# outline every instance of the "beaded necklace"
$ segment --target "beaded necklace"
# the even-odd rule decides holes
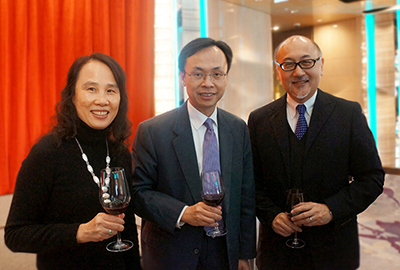
[[[77,138],[75,136],[75,141],[76,141],[82,154],[82,158],[85,162],[87,166],[87,170],[91,173],[93,180],[99,187],[100,185],[100,181],[99,179],[94,173],[93,167],[90,164],[87,155],[84,153],[82,148]],[[106,166],[107,174],[110,170],[110,162],[111,160],[109,154],[108,141],[106,137],[106,139],[107,155],[105,160],[106,162]]]

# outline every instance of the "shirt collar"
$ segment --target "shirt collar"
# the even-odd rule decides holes
[[[197,130],[200,128],[207,119],[207,118],[211,118],[216,126],[218,127],[217,116],[217,107],[215,107],[214,111],[210,117],[208,117],[199,111],[188,101],[187,103],[187,107],[190,120],[191,123],[193,127]]]
[[[291,119],[295,117],[297,113],[296,106],[301,103],[298,103],[291,98],[289,94],[287,96],[287,106],[288,110],[287,111]],[[303,103],[306,107],[306,113],[311,116],[314,105],[318,91],[318,89],[311,98],[304,103]]]

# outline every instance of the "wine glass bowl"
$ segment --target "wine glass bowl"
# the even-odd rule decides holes
[[[99,199],[101,205],[108,214],[115,215],[119,215],[125,212],[130,203],[131,197],[128,184],[125,173],[124,169],[120,167],[116,167],[112,168],[106,168],[101,171],[101,181]],[[133,243],[128,240],[121,240],[121,236],[119,230],[117,233],[117,241],[112,242],[107,245],[107,250],[111,252],[120,252],[128,250],[133,247]]]
[[[291,189],[288,194],[287,201],[287,206],[289,213],[295,206],[296,205],[301,202],[304,202],[304,198],[303,193],[301,190],[297,189]],[[292,238],[286,241],[286,245],[291,248],[302,248],[305,246],[305,242],[297,237],[297,231],[295,231],[294,236],[294,238]],[[289,218],[295,215],[289,214]]]
[[[202,198],[204,203],[213,207],[217,206],[221,203],[224,198],[225,193],[223,185],[222,179],[218,171],[211,172],[202,172]],[[212,238],[225,235],[228,231],[223,227],[221,219],[220,225],[213,228],[214,229],[207,230],[206,234]]]

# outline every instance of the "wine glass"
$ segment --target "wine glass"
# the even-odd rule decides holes
[[[202,198],[204,203],[211,206],[215,207],[219,205],[222,201],[225,193],[223,185],[222,180],[218,171],[211,172],[202,172]],[[223,225],[223,224],[221,219],[220,225],[213,228],[214,229],[207,230],[206,234],[213,238],[225,235],[227,232]]]
[[[301,190],[297,189],[290,189],[289,192],[287,202],[288,209],[290,209],[289,212],[299,203],[304,201],[303,193]],[[295,237],[286,241],[286,245],[291,248],[302,248],[305,246],[305,242],[297,237],[297,231],[295,231],[294,236]],[[289,213],[290,217],[295,216],[290,214]]]
[[[108,214],[115,215],[119,215],[125,212],[130,202],[131,198],[129,188],[124,169],[120,167],[116,167],[112,168],[106,168],[101,171],[101,184],[99,197],[100,203],[104,209]],[[133,247],[133,243],[128,240],[121,240],[121,235],[119,231],[117,233],[117,241],[112,242],[107,245],[106,249],[111,252],[120,252],[128,250]]]

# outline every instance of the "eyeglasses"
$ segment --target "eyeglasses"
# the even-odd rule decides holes
[[[292,71],[296,69],[298,65],[299,67],[303,69],[310,69],[314,67],[315,63],[321,59],[321,57],[316,58],[318,59],[308,59],[302,60],[298,62],[287,62],[279,63],[275,61],[274,61],[276,65],[280,66],[283,71]]]
[[[227,74],[228,73],[223,73],[219,71],[214,72],[210,74],[205,74],[201,72],[190,73],[190,74],[185,71],[184,71],[190,78],[193,82],[201,82],[205,80],[206,76],[209,76],[210,80],[214,82],[220,81],[224,79]]]

